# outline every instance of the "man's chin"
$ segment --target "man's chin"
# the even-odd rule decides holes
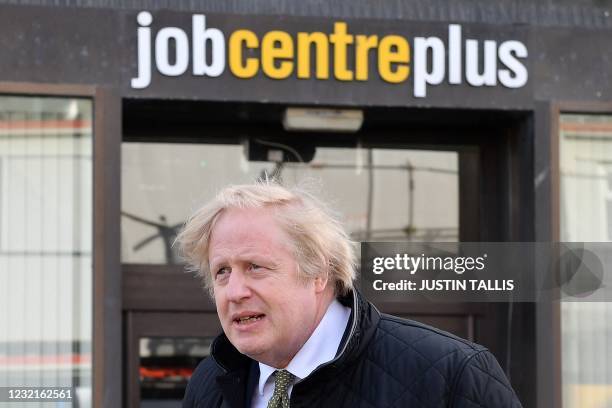
[[[264,346],[262,343],[262,336],[260,333],[259,335],[252,333],[247,334],[245,333],[241,333],[231,332],[230,334],[226,333],[227,336],[230,342],[239,352],[248,356],[255,355],[264,351]]]
[[[265,349],[261,345],[247,344],[243,344],[239,343],[237,344],[233,343],[236,348],[240,353],[245,355],[252,359],[260,361],[261,356],[265,354]]]

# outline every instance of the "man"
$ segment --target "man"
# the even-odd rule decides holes
[[[215,302],[224,333],[217,337],[211,346],[211,355],[197,367],[187,388],[183,407],[414,407],[521,407],[520,403],[494,357],[485,348],[419,323],[382,314],[355,290],[355,256],[352,244],[340,223],[326,206],[312,195],[296,189],[290,190],[272,183],[227,187],[190,218],[178,238],[187,261],[201,275]]]

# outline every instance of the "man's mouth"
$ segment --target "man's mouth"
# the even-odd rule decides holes
[[[233,319],[235,320],[233,321],[239,325],[243,325],[261,320],[265,315],[263,314],[252,314],[254,315],[248,315]]]

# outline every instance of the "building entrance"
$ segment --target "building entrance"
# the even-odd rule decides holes
[[[360,131],[353,133],[287,131],[281,126],[283,106],[124,101],[124,140],[122,148],[121,252],[123,277],[124,343],[126,365],[124,387],[127,407],[178,407],[188,379],[197,363],[208,354],[211,339],[221,331],[214,307],[197,279],[185,271],[173,241],[187,216],[224,186],[274,178],[287,185],[302,184],[319,194],[341,212],[347,229],[354,241],[398,241],[445,242],[513,239],[511,234],[520,233],[520,226],[513,226],[512,217],[522,216],[513,205],[521,201],[520,193],[511,189],[514,179],[522,174],[516,168],[518,146],[514,140],[511,118],[506,118],[507,124],[490,118],[472,123],[456,113],[447,113],[448,125],[428,115],[394,110],[365,111],[365,122]],[[450,304],[386,303],[371,299],[382,311],[424,322],[488,346],[504,366],[512,347],[504,335],[509,329],[509,305],[454,303]]]

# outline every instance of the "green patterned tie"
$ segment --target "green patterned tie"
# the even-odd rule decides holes
[[[288,387],[292,382],[295,376],[289,372],[285,370],[276,370],[274,376],[275,374],[275,386],[273,394],[268,403],[267,408],[289,408],[289,402]]]

